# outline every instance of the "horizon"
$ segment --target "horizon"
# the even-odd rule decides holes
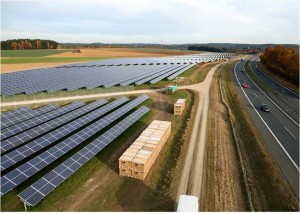
[[[170,44],[211,43],[266,44],[299,44],[299,2],[295,0],[280,1],[262,0],[245,1],[233,0],[214,1],[200,0],[191,0],[187,1],[181,0],[146,0],[141,3],[135,0],[129,0],[125,2],[119,0],[105,1],[93,1],[65,0],[61,1],[53,0],[30,1],[24,0],[11,1],[5,0],[1,2],[2,21],[1,40],[9,40],[14,38],[45,39],[50,38],[61,43],[97,43],[100,39],[101,43],[127,43],[143,43],[172,45]]]

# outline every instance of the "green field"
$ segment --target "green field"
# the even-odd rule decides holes
[[[2,58],[1,60],[1,64],[15,64],[34,63],[43,63],[62,62],[75,62],[92,61],[97,60],[106,59],[108,58],[100,57],[13,57],[9,58]]]
[[[1,57],[39,57],[46,56],[63,53],[65,52],[69,52],[72,50],[50,50],[46,49],[40,50],[41,49],[37,50],[1,50]]]

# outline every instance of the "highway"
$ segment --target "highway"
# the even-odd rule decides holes
[[[255,83],[250,78],[245,71],[245,61],[243,62],[238,62],[233,69],[235,83],[238,89],[239,97],[245,104],[246,108],[264,140],[269,150],[284,174],[293,190],[299,199],[299,126],[293,115],[292,111],[288,111],[277,103],[278,99],[272,102],[267,94],[261,91]],[[263,112],[260,108],[262,103],[268,104],[272,112]],[[244,83],[248,83],[251,88],[243,88],[240,86]],[[293,103],[288,105],[289,107],[294,109]],[[282,105],[285,103],[289,102],[287,99]],[[288,99],[296,99],[291,97],[290,97]],[[274,87],[277,87],[274,83]]]
[[[257,76],[266,84],[273,90],[273,93],[268,93],[269,98],[274,102],[282,109],[286,112],[288,116],[292,119],[299,125],[299,95],[282,85],[275,80],[271,78],[257,67],[256,60],[259,58],[253,58],[250,62],[250,67],[253,73]]]

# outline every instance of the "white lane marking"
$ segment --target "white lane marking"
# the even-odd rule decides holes
[[[259,96],[255,93],[253,94],[257,97]]]
[[[234,73],[239,85],[240,85],[241,88],[244,94],[254,110],[262,121],[267,128],[270,132],[271,134],[283,150],[293,164],[296,168],[299,172],[300,171],[298,167],[291,157],[282,145],[270,128],[258,112],[252,103],[242,87],[241,86],[240,82],[237,77],[236,72],[236,65],[239,63],[237,63],[234,68]]]
[[[284,130],[285,128],[287,132],[295,139],[296,139],[292,133],[286,128],[288,127],[284,127]]]
[[[288,90],[292,93],[299,97],[299,94],[295,93],[295,92],[285,86],[274,79],[272,78],[264,72],[257,66],[256,61],[255,64],[256,66],[262,74],[266,76],[270,79],[278,84]],[[251,58],[251,61],[255,59],[254,57],[252,60]],[[296,100],[299,101],[299,99]]]
[[[294,123],[299,127],[299,124],[295,121],[282,109],[268,96],[267,96],[265,92],[260,89],[261,88],[256,85],[256,84],[248,74],[246,72],[246,74],[248,77],[261,92],[275,105],[279,110],[283,113]],[[245,63],[243,66],[245,70]],[[249,66],[251,70],[252,70],[251,67],[252,66]]]

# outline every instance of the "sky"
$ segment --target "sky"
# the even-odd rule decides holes
[[[248,43],[252,44],[273,43],[281,44],[286,43],[299,44],[299,0],[138,0],[37,0],[32,1],[24,0],[1,0],[1,40],[23,38],[38,39],[50,39],[62,43],[74,42],[83,43],[99,42],[104,43],[152,43],[175,44],[198,43]]]

